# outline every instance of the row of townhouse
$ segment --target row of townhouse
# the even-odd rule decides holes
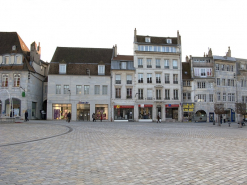
[[[247,103],[247,88],[246,84],[247,70],[247,60],[238,58],[231,57],[231,51],[229,46],[226,56],[217,56],[212,54],[211,47],[208,52],[209,53],[202,57],[198,57],[194,56],[186,57],[186,62],[182,63],[183,67],[182,71],[183,85],[183,120],[186,121],[208,121],[206,122],[221,121],[219,120],[232,122],[239,121],[244,118],[240,115],[235,113],[236,108],[234,103]],[[224,115],[220,118],[214,111],[214,105],[219,103],[224,104]]]
[[[230,47],[226,56],[213,56],[211,48],[204,57],[186,56],[186,62],[182,62],[181,37],[177,31],[177,37],[161,37],[138,35],[134,29],[133,55],[118,55],[117,44],[111,48],[87,48],[57,47],[50,63],[45,62],[40,59],[41,47],[34,42],[31,45],[31,52],[16,32],[0,32],[0,85],[0,107],[1,115],[8,116],[24,116],[24,111],[28,111],[30,119],[39,119],[45,117],[41,112],[46,113],[46,118],[50,120],[57,120],[66,119],[68,112],[71,112],[72,120],[85,121],[92,121],[92,114],[96,113],[96,118],[111,121],[140,121],[147,122],[156,121],[158,114],[162,121],[213,121],[220,118],[214,112],[214,103],[223,103],[225,110],[224,119],[231,121],[238,121],[240,117],[235,115],[235,102],[247,102],[247,86],[246,82],[247,60],[231,57]]]

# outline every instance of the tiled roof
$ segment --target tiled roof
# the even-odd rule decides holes
[[[117,55],[117,57],[115,57],[111,60],[125,61],[133,61],[134,60],[133,55]]]
[[[17,64],[10,65],[12,64],[8,65],[1,65],[0,63],[0,71],[14,71],[12,70],[19,71],[28,71],[35,72],[34,68],[30,65],[26,58],[24,58],[23,61],[23,65],[15,65]]]
[[[27,54],[27,52],[31,52],[30,51],[19,35],[18,36],[17,32],[0,32],[0,55],[10,53],[20,53]],[[14,44],[16,47],[16,51],[14,51],[13,52],[12,47]]]
[[[177,37],[160,37],[146,36],[142,36],[138,35],[136,36],[137,38],[137,42],[151,44],[168,44],[167,41],[167,39],[172,39],[172,43],[170,44],[177,44]],[[147,37],[151,38],[151,42],[149,43],[150,42],[145,42],[145,38]]]
[[[236,59],[232,57],[220,56],[213,55],[213,59],[216,60],[230,61],[236,61]]]
[[[192,79],[191,76],[191,69],[190,62],[182,62],[182,77],[183,81],[185,79]]]
[[[61,47],[57,47],[57,48],[51,61],[50,65],[49,74],[59,74],[59,63],[62,63],[67,64],[66,73],[68,75],[87,75],[86,70],[87,69],[91,70],[90,71],[90,75],[98,75],[98,65],[105,65],[105,75],[110,75],[111,60],[113,55],[113,49],[111,48],[77,48]]]

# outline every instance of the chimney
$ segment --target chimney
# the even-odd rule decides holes
[[[204,53],[204,58],[205,56],[205,51]]]
[[[180,46],[181,44],[181,36],[179,34],[179,30],[177,30],[177,42]]]
[[[230,46],[228,48],[228,52],[226,54],[227,57],[231,57],[231,53]]]
[[[117,44],[115,44],[114,51],[114,57],[117,57]]]
[[[186,54],[186,62],[189,62],[189,58]]]
[[[212,52],[211,47],[208,52],[208,57],[212,57]]]
[[[134,42],[137,42],[137,36],[136,38],[137,31],[135,27],[134,34]]]

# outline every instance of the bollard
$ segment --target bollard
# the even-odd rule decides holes
[[[213,122],[213,125],[215,125],[215,119]]]
[[[229,125],[230,128],[230,124],[231,124],[230,122],[228,123]]]

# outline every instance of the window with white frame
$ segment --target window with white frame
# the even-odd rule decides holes
[[[231,86],[231,82],[230,79],[227,80],[228,84],[226,85]]]
[[[138,99],[143,99],[143,89],[138,89]]]
[[[187,95],[188,100],[191,100],[191,94],[190,91]]]
[[[234,79],[231,79],[231,86],[235,87],[234,86]]]
[[[147,100],[152,100],[153,98],[152,91],[153,93],[152,89],[147,89]]]
[[[10,64],[10,57],[9,56],[5,56],[4,59],[4,64]]]
[[[220,70],[219,69],[219,64],[215,64],[216,68],[216,71]]]
[[[156,83],[161,83],[161,74],[156,74]]]
[[[98,75],[105,75],[105,65],[98,65]]]
[[[183,93],[183,100],[186,100],[187,94],[188,93]]]
[[[170,82],[170,78],[169,80],[170,75],[171,74],[167,73],[165,75],[165,84],[169,84]]]
[[[212,68],[194,68],[194,76],[204,77],[208,76],[212,76]]]
[[[247,96],[242,96],[242,103],[247,103]]]
[[[170,89],[165,89],[165,99],[168,100],[170,99]]]
[[[230,69],[229,65],[226,65],[226,71],[230,71]]]
[[[143,83],[143,73],[138,73],[138,83]]]
[[[143,59],[142,58],[138,58],[138,68],[143,68]]]
[[[121,75],[117,74],[115,76],[115,84],[121,84]]]
[[[223,101],[226,101],[226,93],[223,93]]]
[[[151,38],[149,37],[145,37],[145,42],[151,42]]]
[[[121,62],[121,69],[126,69],[126,66],[127,68],[126,62]]]
[[[206,102],[206,94],[199,94],[197,95],[198,99],[198,102]]]
[[[20,55],[16,55],[18,56],[15,56],[15,63],[18,64],[22,64],[22,60],[21,62],[22,57]]]
[[[152,83],[152,73],[147,73],[147,83]]]
[[[61,94],[61,85],[56,85],[56,94]]]
[[[14,74],[14,85],[12,86],[16,87],[19,87],[20,85],[20,74]]]
[[[220,83],[220,78],[217,78],[217,84],[219,87]]]
[[[173,84],[178,84],[178,74],[173,74]]]
[[[217,92],[217,101],[220,101],[220,92]]]
[[[157,100],[161,100],[161,89],[156,89],[156,98]]]
[[[209,82],[208,84],[208,88],[213,88],[213,82]]]
[[[70,94],[69,85],[64,85],[64,94]]]
[[[94,88],[94,93],[95,95],[99,95],[100,93],[100,85],[95,85]]]
[[[107,95],[107,91],[108,87],[107,85],[103,85],[102,88],[102,95]]]
[[[225,69],[225,67],[224,63],[221,67],[222,71],[226,70]]]
[[[115,91],[115,98],[121,98],[121,88],[116,88]]]
[[[234,66],[232,64],[231,69],[232,73],[234,70]]]
[[[209,94],[209,102],[213,102],[213,94]]]
[[[169,69],[169,60],[165,59],[167,60],[164,60],[164,67],[165,69]]]
[[[151,64],[152,59],[147,59],[147,68],[152,68],[152,62]]]
[[[179,90],[175,89],[173,91],[173,96],[174,100],[178,100],[179,99],[178,96],[178,91]]]
[[[66,64],[59,64],[59,74],[65,74],[66,72]]]
[[[167,43],[170,44],[172,43],[172,40],[170,39],[166,39]]]
[[[8,79],[9,75],[7,74],[3,74],[2,77],[2,87],[8,87]]]
[[[173,69],[178,69],[178,64],[177,60],[173,60]]]
[[[206,87],[205,82],[197,82],[197,88],[205,88]]]
[[[80,85],[76,85],[76,94],[81,94],[82,92],[82,86]]]
[[[84,95],[88,95],[89,93],[89,85],[84,85]]]
[[[203,77],[206,76],[206,69],[201,69],[201,75],[199,75]]]
[[[127,97],[125,98],[129,99],[132,98],[132,88],[127,88],[127,92],[125,93],[127,93]]]
[[[160,63],[160,59],[156,59],[156,68],[161,68]]]
[[[232,101],[232,98],[231,100],[232,96],[231,93],[228,93],[228,101]]]
[[[127,75],[127,84],[132,84],[132,75]]]

